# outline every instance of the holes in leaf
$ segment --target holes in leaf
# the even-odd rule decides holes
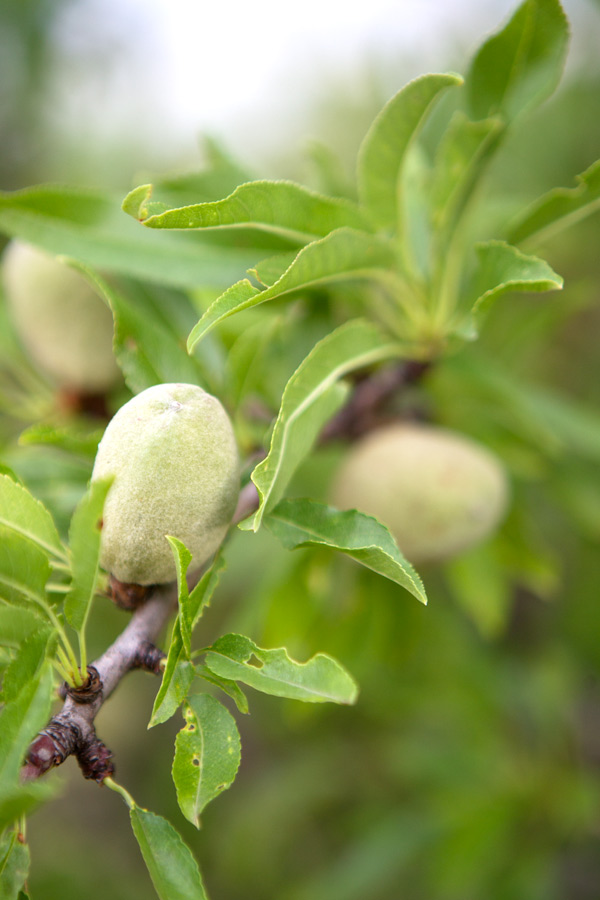
[[[264,665],[263,661],[262,661],[253,653],[250,658],[247,660],[247,664],[256,668],[261,669]]]
[[[194,756],[193,755],[192,760],[193,765],[198,766],[200,766],[200,760],[198,756]]]
[[[194,732],[196,729],[195,723],[191,722],[187,725],[187,729],[185,729],[189,732]]]

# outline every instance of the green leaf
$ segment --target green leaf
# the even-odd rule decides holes
[[[510,574],[489,543],[446,563],[444,568],[446,577],[458,604],[474,623],[484,637],[491,639],[499,636],[504,630],[511,607],[513,586]]]
[[[165,722],[173,715],[186,698],[194,676],[194,667],[190,661],[191,653],[191,633],[211,599],[225,565],[223,557],[219,554],[189,595],[184,575],[189,564],[187,548],[175,538],[170,538],[175,557],[180,589],[178,593],[180,610],[174,624],[165,668],[160,688],[155,699],[149,727]]]
[[[75,264],[96,290],[103,296],[113,312],[114,324],[114,350],[117,361],[132,392],[137,393],[153,385],[163,383],[197,383],[201,380],[199,369],[195,361],[190,358],[182,344],[182,337],[175,330],[167,309],[166,314],[158,309],[148,291],[142,292],[140,296],[128,296],[112,287],[108,282],[87,266]]]
[[[460,76],[453,74],[428,74],[411,81],[386,104],[374,121],[364,139],[359,151],[357,173],[360,199],[373,219],[383,228],[398,226],[398,211],[400,207],[400,175],[406,153],[419,127],[427,115],[433,102],[444,88],[462,84]]]
[[[497,298],[512,291],[542,292],[562,289],[563,279],[543,260],[533,256],[527,256],[517,249],[501,241],[490,241],[476,245],[478,268],[474,276],[470,294],[475,300],[472,310],[475,315],[479,315],[487,311]]]
[[[44,628],[46,623],[29,607],[20,607],[8,604],[0,598],[0,645],[12,647],[16,647],[31,634],[36,631]]]
[[[279,501],[297,467],[311,449],[323,426],[340,407],[347,396],[347,391],[338,384],[339,380],[354,370],[400,355],[401,349],[399,345],[385,337],[376,326],[365,320],[359,319],[345,324],[319,342],[291,377],[285,389],[267,457],[253,470],[252,477],[260,495],[260,505],[254,516],[242,526],[246,529],[258,530],[264,513]]]
[[[568,22],[558,0],[525,0],[505,27],[484,43],[473,59],[466,82],[468,100],[471,112],[476,119],[499,115],[511,122],[518,114],[537,105],[552,94],[561,77],[568,44]]]
[[[46,555],[37,545],[22,537],[20,533],[0,526],[0,593],[3,599],[10,603],[26,601],[45,604],[45,586],[50,574],[50,566]]]
[[[402,555],[388,529],[376,519],[356,510],[340,511],[315,501],[299,499],[282,501],[265,517],[264,525],[289,549],[311,546],[325,546],[341,551],[366,567],[402,586],[421,602],[427,604],[427,598],[421,579],[411,565]]]
[[[99,570],[102,513],[106,497],[112,483],[112,479],[93,481],[74,512],[70,525],[69,534],[71,558],[72,584],[65,601],[64,611],[67,620],[76,631],[82,631],[86,624],[90,608],[96,592]]]
[[[503,127],[499,119],[486,119],[476,122],[470,121],[464,113],[457,110],[439,144],[433,166],[433,176],[430,190],[432,209],[432,223],[437,230],[451,229],[458,219],[482,172],[490,150]]]
[[[256,289],[248,280],[238,282],[216,299],[193,329],[188,339],[188,349],[191,354],[199,340],[224,319],[240,311],[251,308],[268,300],[274,299],[302,289],[306,289],[350,279],[378,279],[395,263],[393,251],[387,243],[372,235],[346,228],[341,228],[301,249],[290,266],[274,284],[263,290]]]
[[[207,652],[205,661],[208,668],[217,675],[232,680],[240,681],[264,693],[307,702],[332,702],[350,704],[355,702],[358,691],[357,685],[348,673],[336,660],[325,654],[318,653],[305,663],[298,663],[290,658],[285,648],[266,650],[260,648],[247,637],[237,634],[228,634],[218,639]]]
[[[249,710],[248,703],[246,696],[237,683],[233,681],[217,676],[203,665],[196,665],[195,670],[197,675],[211,684],[218,687],[234,701],[239,711],[243,714],[248,714]]]
[[[367,224],[364,216],[356,205],[350,201],[324,196],[290,181],[265,181],[252,182],[240,185],[226,198],[213,202],[206,202],[169,209],[150,215],[143,209],[144,203],[138,204],[138,196],[144,188],[137,188],[126,199],[124,204],[131,204],[134,216],[140,219],[147,227],[159,229],[208,229],[249,228],[274,233],[295,243],[304,244],[333,230],[345,226],[361,229]]]
[[[184,712],[185,726],[177,733],[172,773],[179,805],[184,816],[198,828],[200,824],[199,817],[206,805],[224,790],[230,787],[236,776],[241,760],[241,748],[239,735],[234,718],[221,703],[208,694],[198,694],[190,697]]]
[[[98,445],[104,430],[93,427],[87,427],[80,422],[70,422],[66,424],[50,423],[37,423],[25,429],[19,436],[19,445],[37,445],[52,446],[73,455],[78,455],[94,459],[96,454]]]
[[[22,643],[5,672],[2,684],[2,694],[4,701],[8,702],[16,699],[21,691],[31,680],[35,678],[42,664],[46,657],[48,645],[52,632],[48,627],[42,627],[41,629],[28,636]]]
[[[6,703],[0,711],[0,787],[4,788],[8,784],[18,785],[19,771],[29,745],[39,730],[47,723],[50,713],[53,684],[50,664],[46,662],[41,667],[37,675],[29,681],[16,698]]]
[[[576,177],[577,186],[573,188],[555,188],[537,200],[509,226],[509,240],[513,243],[521,243],[535,235],[537,241],[546,240],[563,229],[579,221],[600,208],[600,159]]]
[[[0,782],[0,832],[34,811],[41,804],[53,797],[56,791],[56,784],[45,782],[37,782],[25,784],[20,783],[16,778],[11,781]]]
[[[75,259],[96,269],[116,272],[142,279],[180,287],[194,287],[200,283],[224,287],[242,274],[260,255],[260,249],[217,246],[214,241],[195,235],[156,234],[144,228],[122,213],[120,197],[110,192],[66,186],[42,185],[15,192],[0,193],[0,231],[34,244],[52,253]]]
[[[39,546],[45,553],[66,561],[66,554],[51,516],[47,509],[37,500],[21,485],[5,474],[0,474],[0,524],[14,530]]]
[[[28,874],[30,859],[29,848],[15,830],[5,835],[0,842],[0,897],[4,900],[18,900],[19,893],[24,884]]]
[[[160,900],[206,900],[206,895],[198,867],[190,850],[170,823],[165,819],[136,805],[130,811],[131,825],[154,886]]]

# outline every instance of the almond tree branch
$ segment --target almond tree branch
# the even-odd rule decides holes
[[[22,773],[23,780],[33,780],[55,766],[62,764],[69,755],[75,755],[85,777],[101,782],[115,771],[111,753],[97,737],[93,722],[101,707],[127,672],[140,668],[160,674],[160,661],[165,655],[153,645],[175,609],[177,597],[176,584],[155,587],[147,601],[134,612],[129,623],[111,646],[88,669],[90,677],[82,690],[68,689],[62,710],[50,720],[49,724],[32,743]]]

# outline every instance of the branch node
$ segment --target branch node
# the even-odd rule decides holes
[[[89,735],[79,743],[75,750],[75,756],[85,779],[95,780],[98,784],[102,784],[105,778],[114,774],[115,768],[112,758],[112,753],[104,743],[97,736],[93,728]]]
[[[69,696],[75,702],[79,704],[88,704],[93,702],[102,694],[103,686],[99,673],[95,667],[89,665],[88,670],[88,677],[85,683],[78,687],[67,685],[64,686],[65,694]]]
[[[166,654],[152,643],[147,641],[140,644],[137,649],[136,654],[132,662],[132,668],[139,669],[150,672],[157,675],[162,673],[161,661],[166,658]]]

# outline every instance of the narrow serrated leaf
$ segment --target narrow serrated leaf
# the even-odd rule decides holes
[[[96,590],[98,580],[101,536],[101,522],[104,503],[113,479],[93,481],[74,512],[70,525],[69,532],[71,559],[72,585],[65,601],[64,611],[67,620],[76,631],[80,631],[84,628]]]
[[[506,293],[513,291],[544,292],[562,289],[563,281],[544,260],[524,254],[516,248],[501,241],[490,241],[476,245],[478,268],[474,276],[470,293],[474,300],[472,310],[474,315],[479,315],[487,311],[496,299]]]
[[[548,239],[558,232],[597,210],[600,206],[600,159],[575,178],[578,186],[571,188],[556,188],[545,194],[535,202],[509,226],[508,237],[511,243],[520,243],[529,239],[533,236],[539,241]]]
[[[357,174],[360,199],[374,220],[383,228],[398,226],[400,175],[407,150],[436,98],[444,88],[462,84],[461,76],[449,73],[424,75],[410,82],[387,103],[373,122],[359,150]]]
[[[233,681],[219,677],[212,672],[204,665],[196,665],[195,670],[197,675],[211,684],[218,687],[234,701],[239,711],[243,714],[248,714],[249,710],[248,702],[246,696],[237,683]]]
[[[132,828],[156,891],[160,900],[207,900],[198,866],[190,850],[170,823],[165,819],[136,805],[130,809],[130,817]]]
[[[213,202],[206,202],[174,208],[140,218],[147,227],[161,229],[208,229],[249,228],[272,233],[297,243],[304,244],[337,228],[347,226],[360,229],[366,227],[365,217],[356,204],[349,201],[322,195],[290,181],[270,181],[262,180],[239,185],[227,198]],[[137,206],[136,217],[141,212]]]
[[[561,77],[568,43],[568,23],[559,0],[525,0],[504,28],[488,39],[481,47],[473,59],[466,82],[468,100],[472,114],[477,118],[485,118],[499,114],[509,121],[521,113],[539,104],[553,92]]]
[[[234,718],[221,703],[208,694],[198,694],[190,697],[184,712],[185,726],[177,733],[172,773],[179,805],[184,816],[198,828],[200,824],[199,817],[206,805],[231,785],[235,778],[241,761],[241,748],[239,735]]]
[[[292,376],[285,388],[268,455],[253,471],[252,478],[259,492],[260,504],[253,518],[244,523],[243,528],[258,530],[264,513],[278,502],[297,467],[312,447],[325,422],[340,408],[348,393],[338,383],[344,376],[357,369],[400,355],[401,349],[399,345],[385,336],[378,327],[366,320],[358,319],[341,326],[318,343]]]
[[[427,598],[421,579],[410,563],[405,559],[388,529],[376,519],[356,510],[340,511],[315,501],[299,499],[282,501],[265,518],[265,526],[289,549],[310,546],[327,546],[342,552],[368,568],[404,587],[422,603],[427,604]]]
[[[332,657],[319,652],[305,663],[300,663],[290,658],[285,648],[267,650],[260,648],[247,637],[237,634],[228,634],[218,639],[206,655],[205,663],[210,670],[221,677],[242,682],[264,693],[307,702],[334,702],[344,704],[354,704],[358,693],[357,685],[347,671]]]
[[[220,322],[231,315],[262,303],[300,290],[352,279],[377,279],[395,264],[394,252],[389,244],[373,235],[347,228],[340,228],[320,240],[314,241],[300,250],[291,264],[276,282],[263,290],[256,289],[248,280],[240,281],[215,300],[191,332],[188,339],[188,349],[191,354],[198,341]]]
[[[31,606],[21,607],[8,604],[0,595],[0,646],[16,647],[31,634],[40,629],[44,629],[47,623],[39,616]]]
[[[14,700],[29,681],[35,678],[46,656],[49,641],[52,635],[50,627],[44,626],[24,639],[11,662],[5,670],[2,683],[2,697],[5,702]]]
[[[21,485],[5,474],[0,474],[0,524],[17,532],[39,546],[45,553],[66,561],[66,554],[51,516],[50,512]]]

